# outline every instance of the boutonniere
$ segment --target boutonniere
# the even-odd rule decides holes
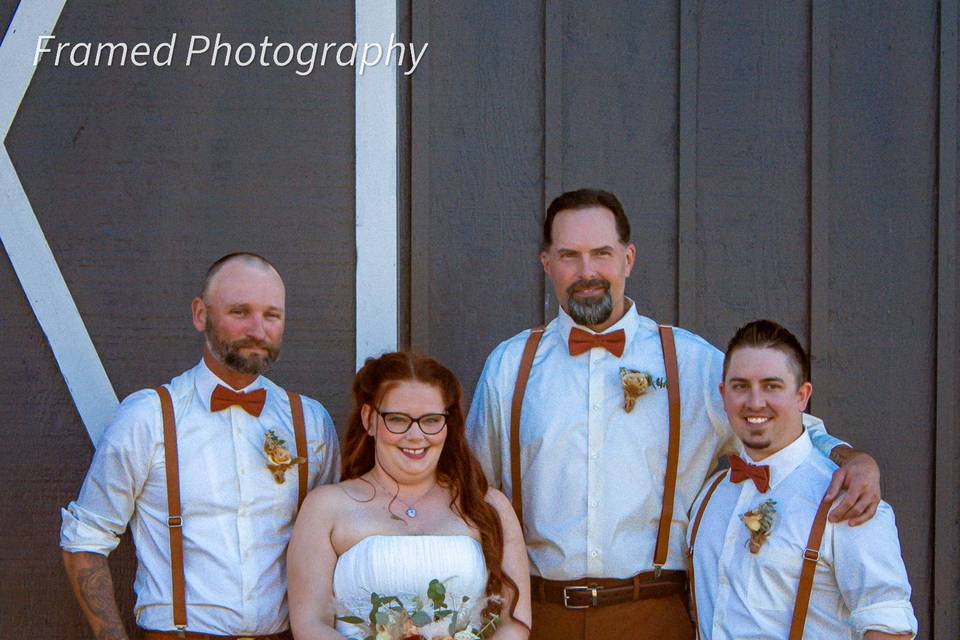
[[[274,430],[270,429],[264,435],[263,449],[267,459],[267,467],[271,472],[275,480],[279,484],[283,484],[285,480],[285,474],[287,470],[299,464],[306,462],[306,458],[300,456],[293,458],[285,445],[285,441],[277,436]]]
[[[620,367],[620,378],[624,393],[624,410],[628,413],[632,411],[638,398],[646,393],[652,388],[657,389],[661,389],[667,386],[666,380],[659,377],[655,379],[647,372],[628,369],[624,367]]]
[[[739,516],[750,533],[749,546],[751,553],[756,554],[759,552],[761,547],[771,533],[774,523],[774,517],[776,513],[776,501],[772,500],[767,500],[754,509]]]

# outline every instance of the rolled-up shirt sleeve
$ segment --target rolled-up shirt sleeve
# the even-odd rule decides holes
[[[851,613],[851,619],[860,637],[869,630],[892,634],[917,633],[918,626],[910,600],[911,590],[902,558],[893,511],[888,504],[881,502],[875,517],[863,525],[853,528],[842,522],[834,528],[833,549],[836,579],[843,598]]]
[[[145,390],[131,395],[123,401],[99,442],[77,499],[61,510],[62,520],[60,543],[62,549],[71,553],[86,552],[108,555],[119,544],[119,536],[125,531],[134,512],[136,497],[140,494],[149,473],[158,446],[162,446],[159,401],[155,391]]]

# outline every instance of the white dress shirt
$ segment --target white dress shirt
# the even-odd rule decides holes
[[[626,338],[625,349],[620,359],[599,347],[573,358],[568,351],[568,335],[576,323],[562,310],[546,328],[533,363],[521,415],[521,470],[526,540],[534,574],[557,581],[584,578],[626,578],[651,569],[661,510],[669,432],[667,389],[652,387],[640,397],[631,413],[625,413],[620,367],[649,373],[654,379],[666,377],[657,323],[638,314],[632,302],[623,318],[603,333],[624,329]],[[681,399],[680,462],[666,569],[685,570],[685,538],[689,508],[721,453],[734,451],[736,441],[726,418],[718,388],[722,375],[723,353],[689,331],[675,329]],[[468,438],[492,486],[500,486],[511,496],[510,459],[510,422],[513,391],[528,330],[500,344],[489,356],[479,382],[467,421]],[[817,432],[818,444],[828,451],[841,442],[826,434],[819,419],[808,419]]]
[[[755,640],[788,637],[807,542],[814,518],[836,466],[813,447],[807,433],[761,463],[770,467],[770,488],[761,495],[750,479],[734,485],[727,476],[718,486],[706,508],[699,527],[693,559],[700,634],[706,640]],[[917,634],[917,623],[909,600],[911,591],[901,556],[893,510],[882,501],[876,515],[868,522],[857,527],[827,522],[815,575],[804,633],[805,638],[860,638],[868,630]],[[772,531],[756,555],[748,550],[749,532],[739,517],[769,499],[777,501]],[[700,496],[693,508],[694,516],[704,496]]]
[[[266,388],[265,406],[258,419],[236,406],[214,413],[209,408],[212,391],[221,381],[201,362],[169,383],[176,419],[183,526],[188,630],[223,635],[271,634],[288,628],[285,553],[296,511],[298,492],[297,467],[288,469],[284,483],[278,485],[268,468],[263,446],[265,432],[271,428],[293,454],[295,444],[289,400],[284,390],[262,376],[241,391]],[[111,553],[130,522],[138,561],[135,583],[137,624],[144,629],[173,630],[172,593],[162,421],[158,394],[153,390],[141,390],[124,399],[99,444],[78,498],[62,510],[61,548],[69,552]],[[339,446],[331,417],[320,403],[303,397],[310,487],[338,480]]]

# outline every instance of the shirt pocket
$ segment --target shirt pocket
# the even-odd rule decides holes
[[[747,552],[745,561],[749,563],[747,570],[747,595],[750,606],[763,611],[792,611],[794,607],[802,561],[802,549],[771,544],[772,540],[768,540],[766,544],[762,546],[757,554]]]

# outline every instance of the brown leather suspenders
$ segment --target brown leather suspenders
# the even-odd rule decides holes
[[[678,368],[673,328],[669,326],[660,325],[659,330],[666,374],[669,409],[669,439],[661,514],[653,564],[655,573],[659,574],[667,559],[679,461],[681,412]]]
[[[170,561],[172,577],[172,602],[174,626],[181,631],[187,627],[183,550],[182,517],[179,484],[179,475],[178,454],[175,421],[172,399],[166,387],[162,386],[156,388],[160,401],[162,415],[168,513],[168,524],[170,551]]]
[[[806,617],[815,573],[828,514],[832,501],[823,500],[819,506],[814,519],[803,556],[803,561],[788,640],[802,640]],[[688,555],[688,571],[690,591],[691,615],[697,639],[700,638],[696,600],[695,577],[693,557],[695,544],[701,519],[713,494],[723,479],[727,476],[727,472],[722,472],[710,487],[702,501],[692,525]]]
[[[809,536],[806,548],[803,555],[803,562],[790,630],[789,640],[802,640],[803,632],[817,564],[820,554],[820,548],[826,524],[827,517],[832,501],[823,500],[818,509]]]
[[[295,438],[295,448],[294,457],[303,455],[305,462],[298,464],[298,491],[297,512],[306,497],[308,486],[308,459],[302,399],[299,394],[287,391],[290,404]]]
[[[727,476],[728,472],[724,471],[713,482],[703,500],[691,525],[691,536],[690,544],[687,551],[688,563],[688,571],[690,602],[690,611],[696,638],[700,638],[699,627],[699,621],[696,600],[695,577],[693,558],[694,550],[694,546],[701,520],[710,499],[722,480]]]
[[[659,332],[664,355],[669,407],[669,438],[663,500],[653,564],[655,573],[659,574],[667,560],[679,459],[680,429],[680,400],[676,352],[672,327],[661,325]],[[523,400],[533,361],[544,330],[543,326],[532,329],[525,345],[519,368],[511,406],[511,430],[510,439],[512,502],[520,522],[523,527],[521,475],[520,470],[520,419]]]
[[[180,495],[178,454],[175,419],[172,400],[169,392],[164,385],[156,388],[160,400],[162,417],[168,511],[168,524],[170,547],[170,562],[171,566],[173,622],[176,629],[182,632],[187,626],[182,528],[183,524]],[[301,396],[287,391],[290,402],[296,449],[294,456],[302,454],[307,458],[305,426]],[[298,494],[297,511],[305,498],[308,481],[308,461],[298,465]]]
[[[520,420],[523,401],[527,384],[538,345],[543,335],[544,327],[539,326],[532,329],[525,345],[521,360],[512,401],[511,412],[511,435],[510,439],[511,459],[511,475],[512,503],[521,526],[524,526],[523,514],[520,463]]]

